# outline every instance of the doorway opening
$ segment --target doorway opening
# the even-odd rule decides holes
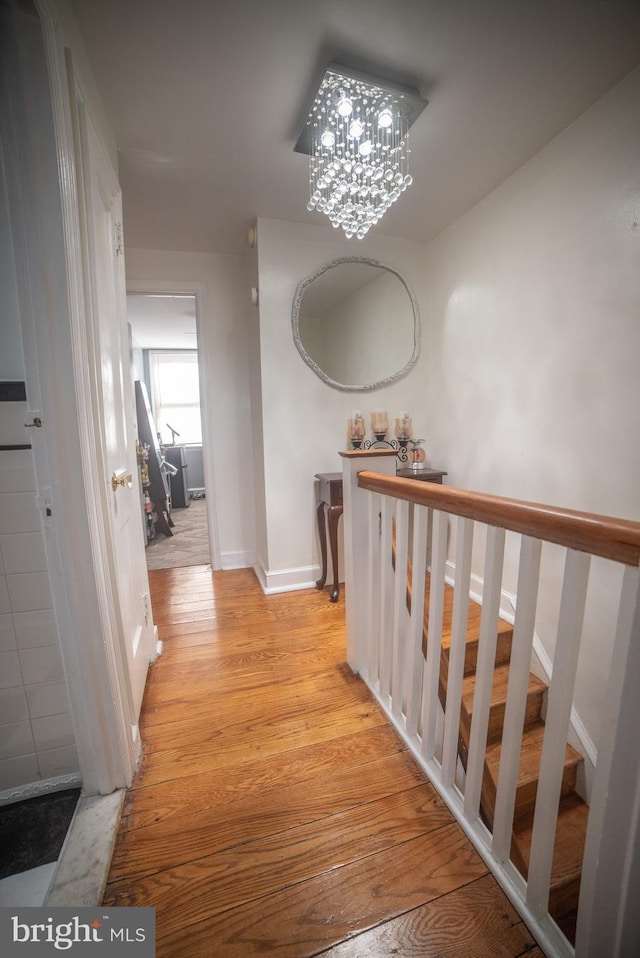
[[[166,292],[160,293],[128,292],[127,297],[127,317],[130,329],[132,376],[135,384],[138,426],[141,507],[144,513],[146,542],[145,555],[148,569],[162,569],[211,564],[211,554],[207,510],[198,349],[197,332],[197,302],[195,294]]]

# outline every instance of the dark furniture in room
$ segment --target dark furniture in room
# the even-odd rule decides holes
[[[317,589],[324,589],[327,576],[327,525],[329,532],[329,542],[332,562],[333,584],[330,594],[330,601],[337,602],[339,595],[338,553],[338,522],[343,512],[343,495],[342,472],[316,474],[317,486],[317,518],[322,564],[321,576],[316,582]],[[442,484],[443,478],[448,472],[427,468],[416,470],[408,468],[396,471],[398,477]]]
[[[173,446],[164,446],[163,449],[165,460],[177,470],[176,474],[169,477],[171,493],[171,503],[172,509],[188,507],[190,503],[188,491],[187,474],[188,466],[186,460],[186,451],[184,445],[177,445]]]

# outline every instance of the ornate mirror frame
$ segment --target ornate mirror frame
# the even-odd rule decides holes
[[[356,256],[337,258],[325,264],[299,283],[294,296],[292,310],[292,328],[295,345],[303,360],[321,380],[331,387],[344,391],[355,392],[367,392],[394,383],[407,375],[418,360],[420,345],[420,320],[417,302],[406,281],[398,271],[374,259]],[[308,353],[301,340],[300,331],[300,311],[302,300],[307,289],[315,280],[329,270],[340,264],[360,263],[384,270],[396,276],[402,284],[408,296],[413,312],[413,337],[414,345],[413,352],[408,362],[397,372],[385,378],[369,384],[352,385],[337,382],[325,373]]]

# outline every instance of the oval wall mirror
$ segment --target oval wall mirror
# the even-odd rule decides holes
[[[418,359],[420,330],[417,304],[406,283],[399,273],[375,260],[357,257],[344,257],[328,263],[298,284],[293,302],[292,321],[294,341],[304,361],[325,383],[342,390],[370,390],[396,381],[408,373]]]

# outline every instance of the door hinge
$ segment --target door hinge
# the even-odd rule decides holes
[[[150,597],[150,593],[144,593],[142,596],[144,608],[145,625],[146,624],[148,625],[152,615],[152,610]]]
[[[114,222],[114,237],[115,251],[117,255],[124,255],[123,230],[123,226],[121,222]]]

